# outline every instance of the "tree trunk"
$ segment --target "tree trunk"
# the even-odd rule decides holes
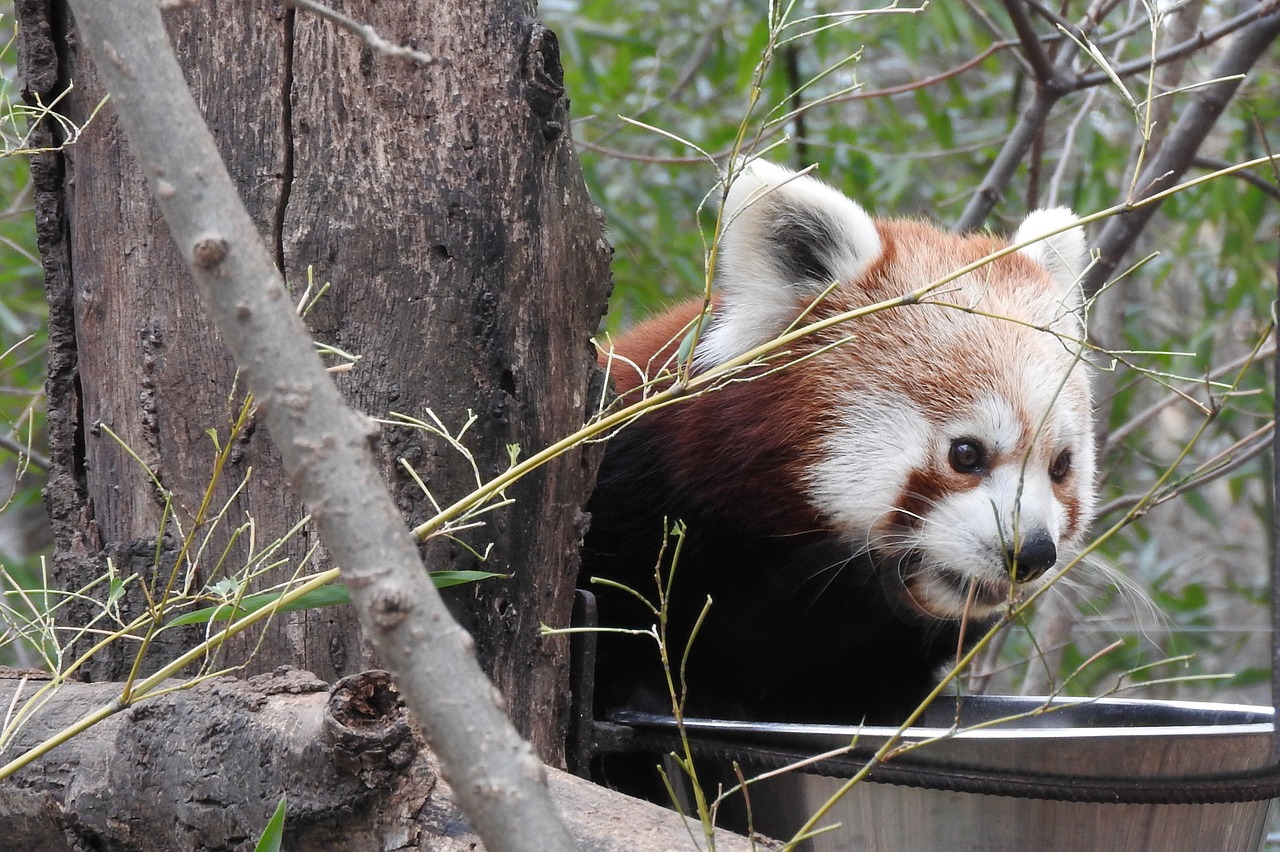
[[[351,403],[377,418],[395,411],[424,419],[429,408],[453,431],[477,414],[465,441],[485,478],[505,468],[511,443],[529,452],[576,428],[591,407],[594,361],[587,341],[604,308],[608,250],[572,153],[554,40],[523,3],[426,4],[355,1],[334,5],[392,41],[432,55],[429,66],[380,56],[356,37],[320,20],[266,1],[230,11],[200,3],[166,12],[171,39],[231,173],[297,295],[309,280],[333,283],[308,318],[317,339],[362,357],[339,381]],[[107,106],[73,147],[35,162],[39,233],[50,295],[50,509],[57,541],[56,577],[63,588],[80,588],[111,566],[123,576],[172,566],[180,534],[171,522],[157,547],[164,512],[159,490],[112,432],[149,466],[174,501],[176,522],[191,528],[215,464],[214,428],[223,443],[242,396],[229,360],[186,277]],[[576,452],[547,467],[509,492],[516,502],[466,541],[477,552],[494,543],[486,567],[512,576],[465,589],[453,603],[477,639],[480,659],[506,697],[515,723],[547,762],[561,764],[568,698],[566,642],[539,638],[538,623],[566,624],[571,608],[581,505],[594,473],[594,454]],[[258,547],[283,535],[303,516],[261,427],[237,444],[209,502],[231,510],[196,568],[198,585],[221,576],[215,564],[234,528],[252,517]],[[61,2],[19,0],[27,88],[48,102],[72,80],[76,86],[59,110],[79,123],[89,115],[102,93]],[[250,667],[258,672],[291,662],[329,680],[371,665],[351,611],[327,608],[278,617]],[[470,491],[475,475],[455,448],[419,430],[384,425],[377,450],[406,519],[420,523],[432,508],[397,460],[406,458],[442,505]],[[86,669],[92,679],[121,679],[137,646],[117,644]],[[431,568],[474,568],[470,549],[437,541],[427,548]],[[291,561],[258,582],[278,583],[304,559],[315,536],[306,528],[285,549]],[[179,638],[152,651],[146,670],[171,657]],[[138,594],[121,602],[125,614],[141,612],[146,601]],[[247,558],[245,534],[234,546],[228,564]],[[249,637],[227,657],[247,657],[256,639]],[[251,468],[249,487],[231,497]]]

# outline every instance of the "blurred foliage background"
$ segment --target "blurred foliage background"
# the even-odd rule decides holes
[[[590,189],[606,216],[615,251],[613,303],[603,334],[618,330],[706,287],[704,256],[718,198],[717,171],[745,126],[747,142],[794,167],[810,166],[880,216],[916,216],[952,226],[960,218],[1036,88],[1006,4],[995,0],[933,3],[918,11],[824,17],[857,7],[818,0],[793,4],[783,39],[770,39],[769,19],[780,10],[766,1],[546,0],[539,13],[559,35],[579,150]],[[1173,467],[1173,497],[1108,539],[1094,558],[984,665],[973,686],[1005,691],[1100,693],[1137,680],[1147,684],[1138,695],[1269,701],[1269,552],[1273,345],[1267,335],[1275,290],[1280,201],[1275,172],[1262,168],[1188,189],[1166,203],[1121,268],[1149,259],[1102,294],[1091,310],[1091,334],[1107,355],[1098,356],[1099,432],[1105,446],[1102,532]],[[1203,81],[1231,38],[1207,43],[1150,75],[1146,69],[1113,81],[1066,95],[1055,105],[985,225],[1008,230],[1034,207],[1066,204],[1085,215],[1123,200],[1141,153],[1144,127],[1153,147],[1199,90],[1179,90]],[[0,157],[0,524],[0,583],[33,587],[48,538],[41,521],[44,309],[26,165],[21,156]],[[1100,61],[1079,52],[1073,69],[1082,73],[1134,61],[1230,22],[1256,5],[1252,0],[1196,0],[1180,4],[1101,0],[1092,3]],[[1274,48],[1251,73],[1199,152],[1199,174],[1280,147],[1280,68]],[[1051,19],[1080,20],[1087,4],[1073,1],[1051,8],[1027,2],[1050,56],[1068,45]],[[6,104],[19,95],[11,48],[0,59]],[[5,119],[6,150],[25,133],[25,117]],[[1208,410],[1215,412],[1205,435],[1180,459]],[[0,662],[25,664],[21,646],[14,644]],[[1236,382],[1234,391],[1206,380]]]
[[[842,18],[816,17],[870,6],[821,2],[797,3],[765,69],[756,71],[769,44],[769,11],[786,11],[766,2],[555,0],[542,3],[542,15],[560,36],[577,142],[589,185],[606,216],[615,250],[615,288],[606,334],[704,289],[704,253],[718,199],[716,167],[677,136],[725,161],[747,111],[754,79],[761,93],[746,136],[763,146],[783,142],[767,156],[799,169],[817,163],[818,173],[878,215],[956,223],[1033,95],[1035,83],[1004,2],[932,3],[922,10]],[[1255,363],[1246,364],[1268,328],[1275,296],[1280,196],[1274,171],[1261,167],[1247,176],[1222,176],[1167,201],[1120,268],[1151,258],[1104,293],[1091,308],[1091,335],[1128,364],[1100,356],[1097,388],[1104,485],[1098,532],[1109,528],[1170,466],[1187,487],[1106,541],[1097,556],[1036,613],[1029,633],[1014,631],[974,685],[1013,692],[1058,688],[1082,664],[1118,640],[1123,642],[1070,679],[1066,692],[1095,694],[1140,680],[1146,697],[1237,699],[1268,703],[1270,466],[1267,450],[1272,424],[1271,339]],[[1031,208],[1064,204],[1085,215],[1123,201],[1141,152],[1148,156],[1199,90],[1177,91],[1204,81],[1229,37],[1150,72],[1150,55],[1229,23],[1255,6],[1252,2],[1063,3],[1033,21],[1052,59],[1064,44],[1046,16],[1080,21],[1088,5],[1100,22],[1091,36],[1111,68],[1135,61],[1143,70],[1122,78],[1127,97],[1113,81],[1066,95],[1056,104],[986,224],[992,230],[1011,230]],[[1202,147],[1191,177],[1280,148],[1280,67],[1274,46],[1248,78]],[[1208,402],[1206,375],[1239,384],[1237,389],[1211,388],[1215,420],[1186,458],[1174,465],[1205,416],[1180,393]],[[1101,63],[1082,54],[1071,68],[1081,74],[1100,71]],[[1230,676],[1212,681],[1181,680],[1208,673]],[[1191,659],[1131,670],[1192,653]],[[798,118],[773,121],[805,106]]]
[[[52,544],[41,497],[47,464],[44,460],[44,383],[47,307],[44,300],[42,272],[37,252],[30,177],[25,157],[9,154],[21,148],[27,125],[26,118],[12,111],[18,91],[13,19],[8,3],[0,8],[0,100],[3,110],[0,136],[6,156],[0,157],[0,570],[0,594],[38,587],[40,559]],[[34,661],[21,642],[7,643],[0,633],[0,664],[31,665]],[[12,625],[0,620],[0,627],[8,634]]]

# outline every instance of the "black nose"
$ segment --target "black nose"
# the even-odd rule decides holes
[[[1020,543],[1020,547],[1015,551],[1011,548],[1006,554],[1013,578],[1016,583],[1028,583],[1040,577],[1056,563],[1057,559],[1056,547],[1051,537],[1046,532],[1037,532],[1023,539]]]

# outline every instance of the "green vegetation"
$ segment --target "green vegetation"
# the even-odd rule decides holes
[[[748,122],[748,144],[779,145],[768,156],[797,168],[817,163],[820,176],[857,198],[877,216],[922,216],[948,225],[958,222],[1037,88],[1032,68],[1003,3],[937,3],[864,16],[836,15],[849,7],[823,2],[789,4],[582,1],[544,4],[542,13],[560,36],[579,149],[592,193],[605,211],[615,249],[615,292],[606,334],[705,288],[705,254],[718,198],[716,165],[680,139],[689,140],[724,166],[758,80],[760,98]],[[1115,357],[1098,357],[1097,396],[1105,453],[1101,530],[1118,520],[1176,459],[1210,410],[1213,425],[1166,482],[1167,501],[1105,543],[1088,570],[1074,573],[1067,606],[1042,607],[1032,623],[1048,644],[1036,647],[1023,632],[1010,634],[999,657],[981,663],[1001,670],[992,688],[1045,690],[1120,637],[1124,645],[1071,680],[1067,691],[1093,694],[1111,687],[1119,672],[1193,652],[1191,662],[1133,674],[1142,680],[1228,671],[1234,690],[1218,682],[1162,683],[1144,695],[1266,700],[1269,468],[1266,456],[1272,421],[1271,343],[1248,365],[1272,318],[1280,209],[1276,171],[1265,166],[1189,188],[1167,201],[1119,269],[1147,260],[1103,293],[1091,310],[1092,337]],[[1112,4],[1091,37],[1100,54],[1076,59],[1072,72],[1101,82],[1064,95],[1049,113],[985,225],[1003,231],[1035,207],[1064,204],[1084,215],[1124,201],[1137,165],[1151,159],[1231,41],[1228,37],[1152,73],[1149,58],[1198,33],[1214,33],[1248,10],[1248,3],[1194,4],[1152,27],[1141,4]],[[1264,62],[1255,67],[1207,140],[1186,179],[1280,149],[1277,70]],[[1039,16],[1031,16],[1050,61],[1072,46]],[[789,21],[765,68],[771,12]],[[1121,88],[1105,71],[1130,66]],[[1084,5],[1072,3],[1063,18],[1078,21]]]
[[[44,458],[45,412],[43,390],[48,313],[43,291],[43,278],[36,247],[30,172],[25,157],[0,156],[0,569],[0,593],[16,585],[29,589],[38,585],[39,557],[49,542],[41,497],[47,464]],[[11,106],[16,95],[14,31],[9,14],[0,17],[0,112],[0,144],[6,152],[23,147],[27,119],[12,113]],[[24,645],[4,646],[5,634],[0,634],[0,663],[27,664],[33,662]]]

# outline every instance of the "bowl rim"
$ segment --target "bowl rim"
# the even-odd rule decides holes
[[[700,735],[786,741],[818,742],[829,745],[867,745],[894,737],[910,742],[941,739],[966,740],[1059,739],[1213,736],[1272,735],[1275,711],[1267,706],[1223,703],[1148,699],[1033,696],[961,696],[959,701],[990,705],[995,698],[1006,704],[1027,707],[1008,718],[999,718],[963,728],[935,725],[915,725],[908,727],[809,723],[736,721],[723,719],[685,718],[686,731]],[[1017,723],[1050,718],[1056,709],[1071,709],[1091,705],[1110,710],[1141,709],[1219,717],[1217,721],[1176,724],[1119,725],[1115,724],[1047,726]],[[633,727],[673,732],[677,728],[675,716],[628,710],[611,711],[608,720]],[[938,708],[938,702],[958,699],[954,696],[942,696],[934,703],[933,712],[946,712],[946,707]],[[1240,721],[1228,721],[1232,715],[1240,717]]]

